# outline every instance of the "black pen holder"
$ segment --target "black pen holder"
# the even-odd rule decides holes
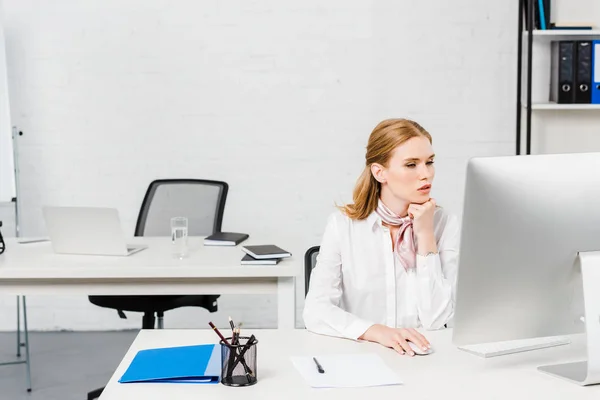
[[[238,387],[254,385],[257,381],[257,345],[258,341],[252,336],[253,342],[250,344],[250,337],[239,337],[237,343],[233,345],[220,342],[221,348],[222,371],[221,372],[221,383],[227,386],[234,386]],[[232,343],[232,338],[227,338],[228,343]]]

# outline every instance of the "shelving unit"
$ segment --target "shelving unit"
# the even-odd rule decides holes
[[[548,103],[532,103],[531,107],[533,111],[534,110],[600,110],[600,104],[561,104],[550,102]]]
[[[522,139],[522,111],[525,110],[526,114],[525,128],[526,142],[525,154],[531,154],[531,123],[532,111],[584,110],[600,110],[600,104],[560,104],[551,102],[545,103],[532,103],[532,78],[533,40],[552,42],[562,40],[592,40],[600,38],[600,30],[541,30],[533,29],[534,23],[534,1],[528,1],[527,17],[528,16],[527,30],[524,30],[524,20],[523,16],[524,0],[519,0],[518,13],[518,40],[517,95],[516,140],[516,155],[522,155],[521,143]],[[526,94],[525,105],[522,100],[523,52],[524,37],[526,39],[527,45]]]
[[[551,30],[533,30],[534,37],[545,38],[549,40],[576,38],[579,40],[591,39],[596,38],[600,35],[600,30]],[[529,34],[527,30],[522,33],[526,36]]]

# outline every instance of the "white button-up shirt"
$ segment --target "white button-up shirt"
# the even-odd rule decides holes
[[[373,324],[383,324],[391,327],[437,329],[444,327],[453,317],[457,271],[459,238],[459,225],[456,217],[445,212],[443,208],[437,207],[434,213],[434,232],[439,254],[417,255],[416,268],[406,271],[393,251],[390,232],[375,211],[365,220],[352,220],[340,211],[334,212],[329,218],[322,240],[316,266],[311,273],[309,291],[306,298],[303,316],[306,328],[311,331],[322,334],[357,339]]]

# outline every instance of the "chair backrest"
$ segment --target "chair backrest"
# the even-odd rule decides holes
[[[305,270],[305,297],[307,294],[309,289],[309,285],[312,269],[316,266],[317,258],[320,250],[320,246],[313,246],[306,251],[304,264]]]
[[[188,234],[192,236],[199,236],[208,235],[221,231],[221,227],[228,190],[227,182],[195,179],[165,179],[153,181],[149,186],[141,206],[135,230],[135,236],[171,236],[170,218],[178,216],[186,217],[188,221]]]

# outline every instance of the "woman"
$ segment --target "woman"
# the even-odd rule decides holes
[[[457,219],[435,204],[429,195],[434,175],[434,158],[431,135],[416,122],[404,119],[389,119],[378,124],[369,137],[366,156],[366,166],[354,189],[353,204],[346,205],[329,217],[306,299],[303,317],[308,330],[322,334],[376,342],[394,349],[401,354],[415,355],[408,341],[427,351],[430,347],[429,341],[413,328],[438,329],[444,327],[453,315],[458,252],[459,232]]]

